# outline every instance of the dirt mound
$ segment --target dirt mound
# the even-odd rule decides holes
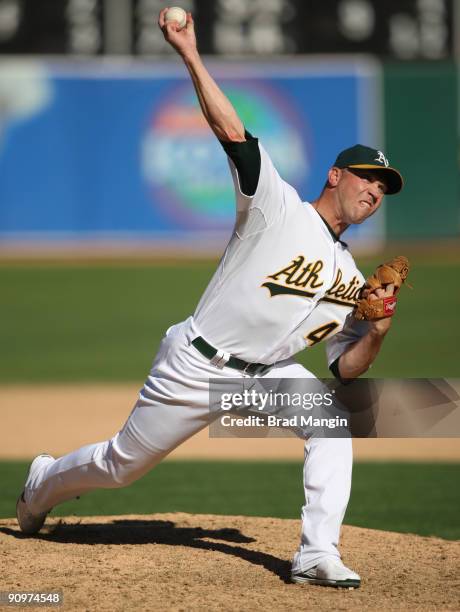
[[[37,538],[25,538],[19,533],[15,519],[0,520],[0,553],[1,564],[0,591],[37,591],[63,589],[64,610],[147,610],[151,611],[208,610],[251,611],[258,608],[267,610],[433,610],[460,609],[458,572],[460,555],[458,542],[345,526],[342,535],[342,549],[345,562],[363,576],[362,588],[352,591],[289,583],[290,559],[299,536],[299,522],[295,520],[176,513],[142,516],[50,518],[49,524]]]

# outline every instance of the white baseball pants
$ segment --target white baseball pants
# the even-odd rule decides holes
[[[176,447],[210,423],[217,416],[209,411],[209,378],[226,377],[236,379],[239,375],[238,371],[227,368],[217,369],[191,345],[191,341],[200,334],[190,319],[169,329],[161,344],[150,373],[137,402],[122,430],[109,440],[83,447],[58,459],[27,481],[25,489],[25,500],[32,513],[41,513],[65,501],[98,488],[116,488],[128,485],[148,472]],[[352,461],[352,444],[350,438],[313,438],[305,443],[304,484],[306,502],[302,509],[301,543],[293,559],[293,571],[304,571],[312,567],[325,557],[340,557],[338,550],[339,533],[350,494]],[[278,363],[263,377],[278,378],[314,378],[313,374],[291,359]]]

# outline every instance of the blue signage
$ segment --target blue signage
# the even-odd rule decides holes
[[[177,61],[167,64],[100,65],[15,63],[6,71],[0,69],[0,96],[3,138],[0,144],[0,239],[152,238],[177,238],[198,232],[202,235],[231,230],[234,220],[234,193],[226,156],[204,119],[186,71]],[[381,148],[378,73],[373,64],[354,61],[334,63],[297,60],[292,63],[213,63],[210,70],[236,107],[248,131],[258,137],[271,156],[281,176],[298,190],[303,200],[312,200],[319,194],[338,151],[359,142]],[[348,236],[374,237],[382,232],[380,220],[352,229]]]

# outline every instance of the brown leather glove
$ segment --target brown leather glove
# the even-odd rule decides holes
[[[366,295],[357,302],[354,313],[355,318],[359,320],[375,320],[394,315],[397,299],[396,294],[398,293],[401,286],[406,280],[409,272],[409,262],[407,258],[403,256],[398,256],[393,259],[379,266],[375,271],[367,280],[361,291],[361,295]],[[394,286],[394,294],[391,296],[369,300],[370,295],[374,294],[375,290],[381,288],[385,290],[387,286],[392,283]]]

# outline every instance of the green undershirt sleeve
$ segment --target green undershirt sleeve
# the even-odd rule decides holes
[[[253,196],[256,192],[260,174],[261,162],[260,152],[258,144],[258,139],[254,137],[247,131],[245,131],[246,142],[226,142],[220,141],[227,155],[234,163],[238,173],[240,187],[243,194],[247,196]]]
[[[339,356],[329,367],[330,370],[334,376],[341,384],[346,385],[351,383],[355,379],[342,379],[339,369],[339,361],[340,357]]]

